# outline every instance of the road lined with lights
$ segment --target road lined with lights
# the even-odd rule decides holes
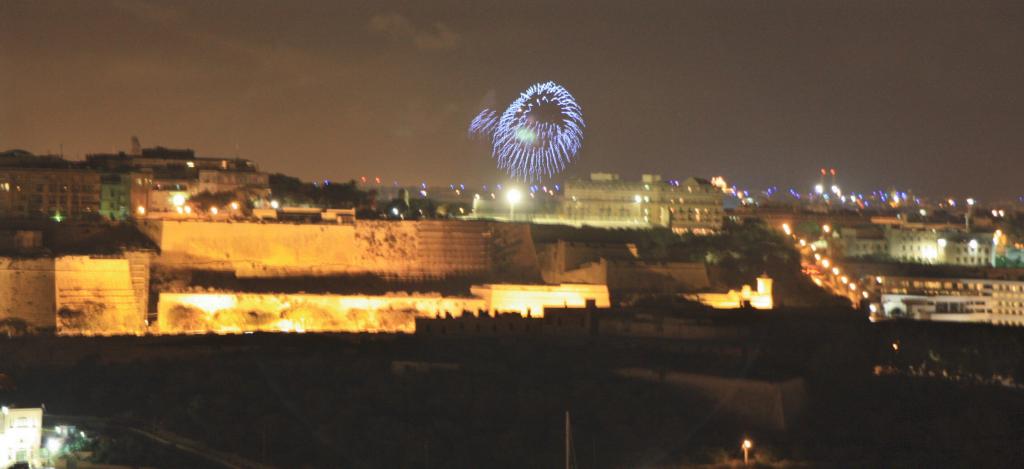
[[[881,283],[882,277],[873,277],[875,285],[869,284],[871,280],[851,278],[841,266],[834,260],[821,253],[815,241],[810,241],[795,234],[788,223],[783,223],[781,227],[783,232],[795,241],[795,246],[800,253],[802,270],[818,286],[829,290],[832,294],[849,299],[854,308],[860,308],[863,301],[869,300],[872,288]],[[821,228],[823,233],[831,233],[832,227],[828,224],[824,224]],[[873,319],[875,318],[876,306],[872,304],[869,307]]]

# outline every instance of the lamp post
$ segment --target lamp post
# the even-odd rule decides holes
[[[970,230],[970,225],[973,208],[975,204],[975,199],[971,198],[967,198],[966,201],[968,206],[965,215],[965,230],[969,232]]]
[[[506,191],[506,199],[509,204],[510,210],[510,220],[514,221],[514,208],[516,204],[522,199],[522,194],[517,188],[511,188]]]
[[[753,445],[751,439],[744,439],[742,442],[741,447],[743,451],[744,459],[744,465],[749,465],[749,452],[752,448]]]

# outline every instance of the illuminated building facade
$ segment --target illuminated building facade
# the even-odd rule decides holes
[[[918,229],[888,228],[885,233],[889,257],[900,261],[927,264],[943,264],[969,266],[992,266],[995,262],[994,233],[968,233],[956,230],[943,231],[931,229]]]
[[[253,171],[210,169],[198,170],[198,181],[197,188],[198,192],[209,192],[213,194],[221,192],[232,192],[245,189],[254,189],[261,190],[269,196],[269,174]]]
[[[835,238],[835,243],[844,258],[858,258],[888,255],[888,245],[883,230],[879,227],[871,225],[860,227],[842,227],[838,229],[838,238]]]
[[[774,305],[773,296],[773,280],[765,274],[756,279],[756,291],[748,285],[743,285],[740,291],[732,290],[725,293],[707,293],[685,294],[684,297],[692,301],[696,301],[716,309],[735,309],[743,307],[750,307],[755,309],[768,310],[773,309]]]
[[[13,168],[0,166],[0,217],[13,218],[33,218],[52,217],[56,219],[77,218],[97,214],[100,209],[100,173],[94,171],[74,168]]]
[[[940,228],[923,226],[890,225],[886,226],[871,225],[839,228],[832,240],[844,258],[858,258],[879,256],[902,262],[922,264],[937,264],[967,266],[993,266],[1000,246],[1006,244],[1001,232],[968,232],[961,228],[946,226]]]
[[[150,213],[175,212],[180,206],[173,203],[177,195],[189,196],[205,192],[213,193],[247,191],[265,195],[269,194],[269,174],[260,172],[252,161],[239,158],[221,158],[197,157],[192,149],[174,149],[155,147],[135,150],[131,153],[91,154],[86,156],[86,165],[110,173],[109,206],[104,209],[104,214],[114,219],[126,212],[121,207],[131,207],[126,211],[135,217]],[[144,195],[134,193],[143,188],[149,192]],[[126,191],[131,200],[124,204]],[[134,184],[128,184],[129,177]]]
[[[885,277],[881,286],[881,309],[887,317],[897,318],[902,317],[923,320],[990,323],[996,325],[1024,326],[1024,281],[1010,280],[943,278]]]
[[[674,199],[670,205],[672,231],[678,233],[710,234],[721,230],[724,214],[723,203],[724,195],[720,190],[705,179],[690,177],[675,187],[670,188],[670,197]]]
[[[8,467],[20,463],[26,463],[33,467],[38,467],[41,462],[40,450],[42,441],[42,424],[43,410],[39,408],[20,408],[4,406],[0,406],[0,467]]]
[[[574,180],[565,182],[564,199],[565,197],[564,215],[567,221],[581,225],[612,227],[632,227],[637,228],[668,227],[670,220],[668,208],[664,202],[663,190],[666,186],[658,175],[643,175],[642,181],[622,181],[617,174],[603,173],[593,173],[589,180]]]
[[[564,221],[576,225],[631,228],[671,228],[678,233],[691,232],[701,234],[710,233],[720,229],[723,221],[723,206],[724,194],[707,180],[692,177],[683,181],[662,181],[660,175],[643,175],[640,181],[622,181],[617,174],[603,173],[593,173],[589,180],[575,180],[565,182],[563,214]]]

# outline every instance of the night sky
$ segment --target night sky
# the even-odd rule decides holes
[[[484,104],[504,107],[531,83],[553,79],[567,87],[582,105],[587,125],[583,150],[565,177],[610,170],[632,179],[647,171],[673,177],[723,175],[731,182],[757,189],[771,184],[809,191],[821,166],[836,166],[847,189],[867,190],[894,184],[926,194],[1008,198],[1024,193],[1019,181],[1024,170],[1024,2],[941,1],[583,1],[569,2],[497,1],[202,1],[189,2],[0,0],[0,149],[21,148],[38,153],[57,152],[62,144],[67,158],[127,148],[133,134],[146,146],[191,147],[202,155],[250,157],[268,171],[282,171],[308,179],[349,179],[364,175],[404,183],[501,182],[486,145],[466,139],[466,125]]]

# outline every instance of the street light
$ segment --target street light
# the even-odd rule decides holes
[[[753,445],[752,441],[749,439],[744,439],[742,442],[741,447],[743,451],[744,457],[744,465],[749,465],[749,451],[752,449]]]
[[[521,201],[522,197],[522,193],[518,189],[514,188],[510,188],[506,193],[506,199],[509,204],[510,210],[510,220],[514,220],[514,208],[517,203]]]

